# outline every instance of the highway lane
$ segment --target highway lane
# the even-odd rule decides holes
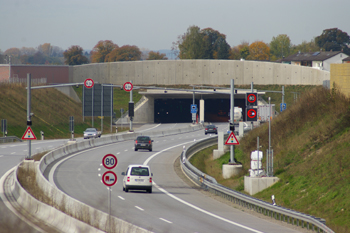
[[[194,132],[155,138],[152,152],[144,151],[134,152],[133,140],[112,144],[91,149],[68,157],[55,165],[55,170],[52,174],[55,185],[69,195],[93,207],[108,213],[108,189],[101,183],[101,176],[106,171],[101,164],[102,159],[105,154],[112,153],[118,157],[118,165],[114,170],[118,177],[118,182],[112,189],[112,202],[111,209],[112,215],[149,230],[156,232],[274,232],[284,232],[289,233],[298,231],[281,226],[243,212],[209,197],[188,185],[176,175],[173,167],[174,162],[181,152],[184,145],[188,146],[195,140],[200,140],[213,135],[204,135],[204,130]],[[154,183],[153,193],[149,194],[142,191],[130,191],[126,193],[122,191],[122,178],[121,173],[130,164],[146,164],[150,165],[154,175],[153,179]],[[219,124],[219,131],[227,132],[227,124]]]
[[[28,144],[26,140],[22,142],[4,143],[0,143],[0,177],[3,177],[5,173],[16,166],[28,156]],[[34,226],[29,225],[9,210],[4,203],[0,197],[0,231],[5,232],[40,232],[40,229]],[[33,140],[31,143],[31,155],[47,151],[61,146],[67,143],[70,139],[57,139],[53,140]],[[145,131],[154,129],[161,129],[165,127],[160,124],[148,125],[136,125],[135,128],[136,133],[140,128],[140,131]],[[76,139],[77,143],[78,142],[85,140],[81,137]],[[174,127],[178,124],[174,124],[170,127]],[[106,135],[102,135],[102,137],[106,137]]]

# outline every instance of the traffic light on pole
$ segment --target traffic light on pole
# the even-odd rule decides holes
[[[235,128],[234,123],[228,123],[230,124],[229,127],[231,132],[234,132],[235,130]]]
[[[134,102],[129,102],[129,117],[134,117]]]

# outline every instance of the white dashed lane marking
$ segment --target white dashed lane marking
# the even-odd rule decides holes
[[[170,224],[172,224],[172,222],[162,218],[158,218],[161,220]]]
[[[143,211],[145,210],[140,207],[136,206],[135,205],[136,208],[142,211]]]
[[[121,200],[125,200],[123,197],[119,196],[117,197],[121,199]]]

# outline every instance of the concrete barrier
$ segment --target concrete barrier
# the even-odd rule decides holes
[[[16,176],[14,184],[11,190],[17,201],[27,212],[63,232],[96,232],[107,231],[109,226],[109,215],[70,197],[60,190],[55,187],[44,177],[43,173],[49,164],[69,154],[73,153],[94,147],[122,141],[135,139],[140,133],[129,133],[125,134],[113,135],[106,137],[88,140],[82,142],[66,145],[49,152],[43,156],[40,162],[32,163],[24,161],[17,166],[26,166],[30,169],[34,169],[36,174],[36,182],[45,195],[51,198],[52,206],[50,206],[38,201],[25,191],[19,183]],[[149,231],[112,216],[111,223],[113,232],[128,233],[141,233]],[[170,135],[179,134],[179,130],[173,129],[174,130],[155,132],[149,132],[148,135],[156,137],[160,137]],[[191,125],[185,128],[180,132],[189,132],[203,129],[203,125]]]

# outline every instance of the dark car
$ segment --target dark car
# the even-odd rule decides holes
[[[217,134],[217,127],[214,125],[207,125],[205,128],[205,135],[208,133]]]
[[[137,151],[139,149],[146,149],[150,151],[152,151],[152,144],[153,140],[148,136],[138,136],[135,141],[135,146],[134,150]]]

